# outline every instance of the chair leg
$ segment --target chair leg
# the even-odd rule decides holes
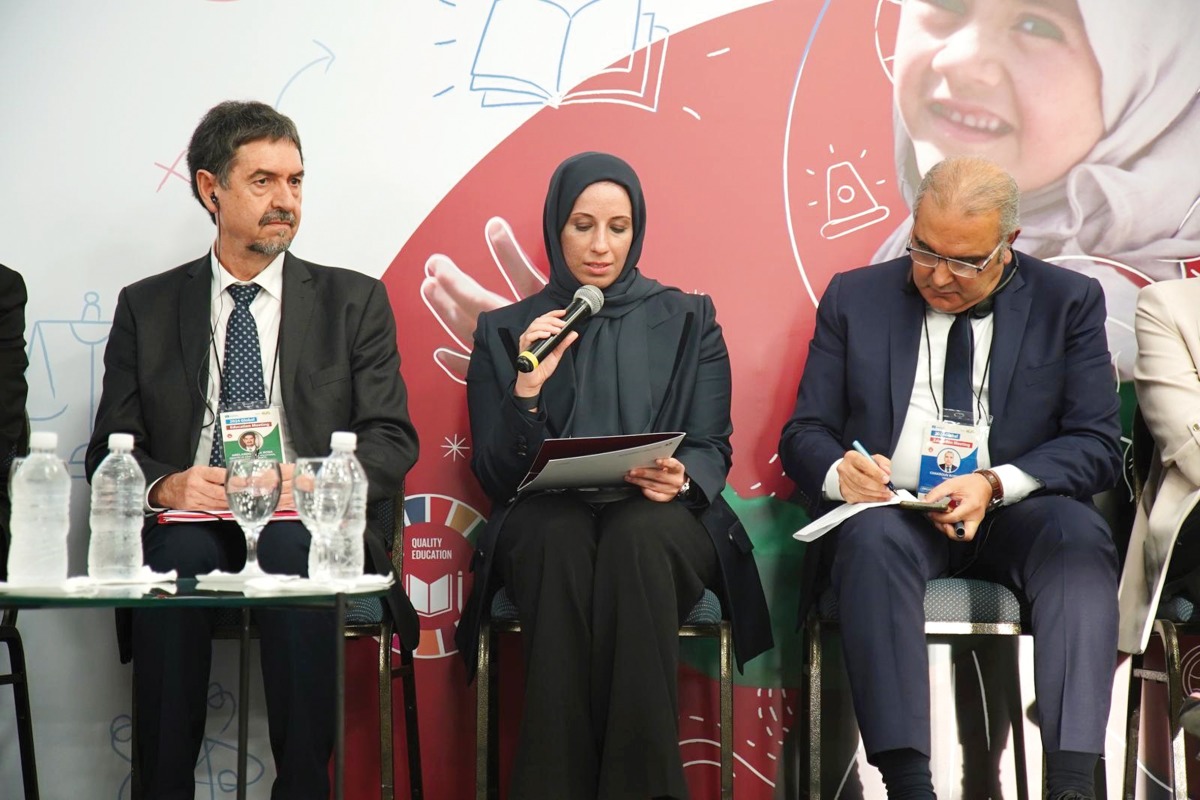
[[[808,683],[804,702],[803,719],[809,733],[808,752],[808,800],[821,800],[821,718],[822,660],[820,623],[815,614],[811,615],[807,625],[807,653]]]
[[[1140,741],[1140,717],[1143,683],[1137,672],[1142,668],[1144,661],[1144,654],[1135,654],[1130,657],[1129,682],[1126,711],[1126,742],[1123,775],[1123,800],[1135,800],[1137,771],[1137,759]]]
[[[1028,773],[1027,758],[1024,737],[1024,717],[1020,683],[1019,636],[1009,636],[1009,643],[1011,656],[1009,673],[1012,677],[1005,690],[1009,715],[1013,749],[1016,786],[1018,800],[1029,800]]]
[[[733,800],[733,692],[731,624],[728,620],[723,620],[720,624],[719,651],[721,740],[721,800]]]
[[[0,640],[6,644],[8,649],[17,722],[17,729],[25,800],[38,800],[39,794],[34,745],[28,678],[22,641],[15,627],[9,628],[0,628]]]
[[[490,735],[490,694],[492,689],[490,672],[491,652],[490,623],[485,619],[481,624],[477,647],[476,683],[476,800],[488,800]]]
[[[386,619],[381,625],[379,640],[379,712],[380,734],[380,774],[381,800],[394,800],[395,791],[394,762],[394,735],[392,713],[392,655],[391,651],[392,627]],[[412,735],[407,730],[406,735]]]
[[[1184,734],[1180,721],[1180,711],[1186,694],[1183,687],[1182,676],[1181,655],[1178,637],[1174,624],[1166,620],[1156,620],[1155,627],[1163,641],[1165,667],[1168,679],[1168,693],[1171,746],[1171,775],[1174,794],[1175,798],[1187,798],[1187,787],[1186,760]]]
[[[402,647],[400,655],[401,661],[400,673],[402,677],[404,699],[405,725],[410,781],[410,800],[423,800],[423,780],[420,747],[414,656],[412,652]]]

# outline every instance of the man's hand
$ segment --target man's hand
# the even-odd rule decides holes
[[[425,264],[425,277],[420,290],[423,301],[444,329],[454,340],[458,348],[437,347],[433,357],[447,375],[459,383],[464,383],[477,318],[480,313],[511,304],[514,298],[519,300],[536,293],[544,287],[546,280],[532,264],[517,242],[509,224],[502,218],[494,217],[485,224],[485,237],[496,265],[514,297],[505,297],[483,288],[474,277],[465,273],[445,254],[433,254]]]
[[[155,485],[150,492],[149,502],[152,507],[206,511],[218,511],[229,510],[224,490],[226,470],[222,467],[194,466],[186,470],[166,476]]]
[[[856,451],[852,450],[846,452],[841,463],[837,467],[840,491],[844,500],[849,503],[886,502],[892,495],[892,491],[886,487],[891,478],[890,460],[885,456],[877,454],[869,459]]]
[[[677,498],[686,476],[686,470],[683,463],[672,457],[656,459],[656,467],[631,469],[625,476],[625,481],[640,487],[644,496],[656,502],[671,502]]]
[[[290,463],[280,464],[281,478],[282,478],[280,499],[277,505],[277,510],[295,510],[295,505],[293,491],[295,465]]]
[[[985,477],[976,473],[971,473],[949,479],[933,488],[923,499],[932,502],[948,497],[951,501],[951,509],[946,512],[931,513],[927,515],[934,526],[953,541],[972,541],[986,512],[992,496],[991,486]],[[963,535],[961,539],[956,533],[954,522],[963,522]]]

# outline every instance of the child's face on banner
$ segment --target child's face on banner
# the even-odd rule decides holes
[[[1104,132],[1100,97],[1101,73],[1089,43],[1076,0],[903,0],[895,54],[895,101],[914,146],[921,174],[946,156],[968,154],[990,158],[1012,174],[1023,191],[1032,191],[1055,181],[1086,156]]]

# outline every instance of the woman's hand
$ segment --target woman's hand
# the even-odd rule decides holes
[[[540,394],[542,385],[554,372],[558,365],[564,352],[580,336],[576,330],[566,335],[556,348],[543,358],[531,373],[518,373],[514,391],[517,397],[534,397]],[[522,334],[518,342],[519,352],[525,352],[538,342],[557,334],[564,326],[565,309],[556,309],[536,318]]]
[[[686,479],[686,470],[682,462],[672,457],[657,459],[653,468],[635,468],[626,473],[625,480],[641,488],[643,495],[656,502],[670,502],[676,499]]]

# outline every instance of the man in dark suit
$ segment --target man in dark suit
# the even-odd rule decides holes
[[[89,478],[105,455],[108,434],[120,431],[135,434],[136,455],[148,480],[147,507],[225,510],[223,456],[218,412],[244,402],[279,408],[286,458],[328,454],[331,433],[342,429],[358,433],[357,455],[367,472],[371,504],[392,499],[417,456],[416,434],[408,418],[392,312],[382,283],[359,273],[308,263],[286,252],[300,223],[303,170],[299,136],[292,121],[264,104],[224,102],[210,110],[194,132],[187,155],[193,193],[218,226],[213,249],[197,260],[126,287],[119,298],[106,354],[103,392],[87,457]],[[213,615],[205,611],[136,611],[132,633],[141,777],[147,798],[193,798],[194,768],[203,738]],[[278,773],[271,798],[328,798],[334,703],[334,621],[328,612],[258,612],[271,745]],[[143,531],[145,562],[156,570],[176,569],[182,577],[242,567],[245,542],[235,523],[159,525],[151,515]],[[266,527],[259,544],[259,564],[268,572],[306,574],[309,535],[298,522],[275,522]],[[402,637],[415,645],[416,618],[398,586],[388,602]],[[381,532],[372,520],[366,532],[369,567],[384,574],[390,570]],[[290,507],[292,464],[284,464],[281,507]]]
[[[827,587],[836,595],[855,710],[868,758],[881,769],[890,797],[932,798],[929,691],[923,604],[926,580],[943,575],[975,576],[1007,585],[1029,604],[1035,647],[1036,690],[1051,799],[1092,797],[1092,772],[1103,746],[1115,658],[1117,553],[1106,524],[1089,501],[1092,495],[1115,485],[1120,467],[1118,400],[1104,330],[1106,312],[1099,283],[1011,250],[1018,233],[1016,182],[998,167],[980,158],[946,159],[926,173],[914,205],[910,256],[835,276],[824,294],[792,418],[784,428],[779,454],[814,518],[838,504],[888,501],[888,481],[911,491],[932,484],[926,499],[952,498],[951,511],[924,515],[887,506],[868,509],[850,518],[805,555],[812,590]],[[932,478],[947,421],[978,448],[960,451],[959,470],[939,483]],[[849,447],[856,438],[876,455],[869,459]]]
[[[26,289],[20,274],[0,264],[0,580],[6,576],[7,558],[10,535],[9,517],[11,511],[7,477],[12,460],[23,447],[27,432],[25,428],[25,411],[27,395],[25,372],[27,365],[24,334],[25,322]]]

